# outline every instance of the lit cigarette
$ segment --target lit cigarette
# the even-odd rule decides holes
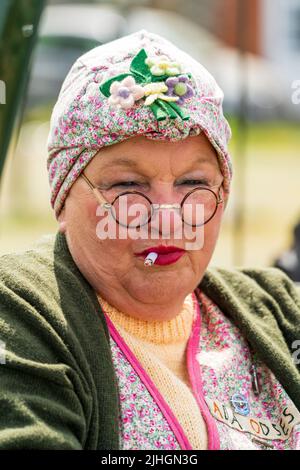
[[[150,252],[147,256],[144,261],[144,265],[147,266],[152,266],[155,262],[158,256],[158,254],[154,252]]]

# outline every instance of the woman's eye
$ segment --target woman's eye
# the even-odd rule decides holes
[[[189,179],[181,182],[178,184],[182,184],[192,186],[208,186],[210,185],[208,181],[206,180]]]
[[[119,182],[115,183],[112,185],[111,186],[112,188],[117,187],[127,187],[138,186],[139,184],[138,182],[132,181],[122,181],[124,182]]]

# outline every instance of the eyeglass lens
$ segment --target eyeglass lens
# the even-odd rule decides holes
[[[112,215],[117,222],[121,225],[130,228],[137,228],[147,224],[155,212],[153,206],[148,198],[139,193],[132,193],[128,192],[118,196],[114,201],[112,205]],[[203,225],[209,221],[215,214],[217,207],[217,195],[211,190],[202,188],[194,190],[185,197],[181,206],[181,216],[184,223],[194,227]]]

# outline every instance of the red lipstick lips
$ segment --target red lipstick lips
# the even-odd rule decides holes
[[[136,256],[141,256],[146,257],[149,253],[153,252],[158,254],[158,256],[155,262],[156,265],[166,265],[174,263],[183,256],[183,255],[186,251],[183,249],[178,247],[172,246],[167,246],[159,245],[161,246],[152,247],[148,248],[143,251],[139,253],[136,253]]]

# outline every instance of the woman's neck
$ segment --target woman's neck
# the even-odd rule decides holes
[[[157,302],[145,303],[131,297],[127,291],[114,293],[106,289],[101,289],[101,292],[96,290],[97,295],[106,300],[111,305],[124,314],[138,320],[150,322],[165,321],[169,321],[175,318],[181,311],[188,293],[182,296],[179,296],[175,298],[166,297],[166,302]]]
[[[163,344],[183,342],[187,340],[190,334],[193,319],[194,307],[194,302],[193,295],[189,294],[184,300],[179,313],[170,320],[162,320],[162,319],[151,321],[134,317],[131,315],[126,314],[110,304],[102,296],[97,295],[100,304],[104,312],[106,313],[113,323],[124,329],[129,333],[136,337],[152,343]]]

